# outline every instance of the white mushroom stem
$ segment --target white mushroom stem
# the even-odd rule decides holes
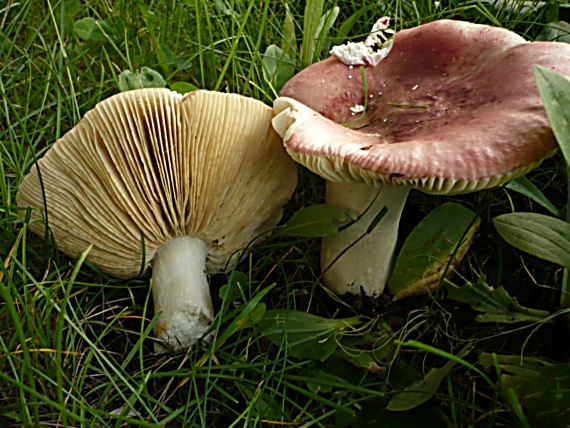
[[[169,345],[177,352],[186,349],[197,341],[207,329],[214,316],[213,308],[206,271],[207,246],[201,239],[185,235],[170,241],[158,249],[152,262],[153,296],[156,311],[163,311],[154,329],[156,337]],[[162,352],[166,350],[156,342],[155,347],[155,352]]]
[[[398,235],[399,222],[410,188],[406,186],[383,185],[380,189],[363,183],[335,183],[328,180],[326,191],[326,203],[352,209],[361,215],[372,202],[370,209],[359,220],[337,234],[322,240],[321,267],[323,271],[334,261],[323,277],[326,286],[337,294],[351,293],[361,295],[361,287],[367,296],[375,297],[382,294],[393,266],[394,251]],[[388,212],[370,233],[366,234],[368,228],[384,206],[388,207]],[[366,235],[351,247],[362,235]]]

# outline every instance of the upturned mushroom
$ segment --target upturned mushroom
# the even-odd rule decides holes
[[[337,235],[323,240],[321,264],[326,285],[338,294],[352,293],[376,296],[382,293],[391,271],[401,213],[411,187],[432,194],[449,195],[467,193],[500,185],[525,174],[556,152],[557,146],[533,78],[532,64],[540,64],[570,78],[570,46],[563,43],[528,42],[514,33],[503,29],[457,21],[443,20],[395,33],[391,44],[362,53],[363,58],[338,55],[346,64],[334,56],[308,67],[287,83],[274,103],[276,115],[272,123],[282,138],[289,154],[297,161],[327,180],[326,202],[362,211],[372,203],[371,209],[360,220]],[[390,210],[373,231],[348,250],[345,250],[365,233],[380,209],[385,206]],[[371,62],[368,57],[377,51],[382,53],[382,58]],[[364,64],[365,83],[362,80],[358,64]]]
[[[279,137],[271,127],[272,109],[258,101],[235,94],[196,91],[184,97],[165,89],[144,89],[118,94],[98,104],[77,125],[54,144],[21,183],[17,197],[19,206],[34,207],[30,229],[41,236],[45,233],[46,219],[60,250],[73,257],[93,244],[87,258],[106,273],[121,278],[131,278],[152,270],[152,291],[156,311],[163,311],[155,327],[155,335],[167,346],[177,351],[186,349],[204,334],[214,316],[207,275],[227,271],[240,250],[280,221],[283,206],[295,189],[297,178],[296,167],[283,148]],[[44,215],[44,196],[49,215]]]

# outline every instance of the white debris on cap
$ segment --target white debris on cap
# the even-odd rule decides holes
[[[382,47],[386,40],[386,39],[382,32],[388,28],[390,20],[390,16],[384,16],[377,21],[373,26],[370,33],[364,42],[364,45],[371,48],[375,46]]]
[[[349,42],[346,44],[333,47],[330,53],[346,65],[353,66],[355,65],[360,66],[370,65],[375,66],[383,59],[387,56],[390,51],[392,44],[391,40],[387,40],[382,31],[394,33],[392,30],[387,30],[390,21],[390,17],[386,16],[381,18],[374,24],[370,33],[364,42],[357,42],[359,43]],[[374,48],[379,49],[377,52]]]
[[[358,105],[358,104],[353,107],[350,107],[350,109],[352,113],[352,115],[355,115],[357,113],[365,112],[363,111],[365,110],[363,105]]]

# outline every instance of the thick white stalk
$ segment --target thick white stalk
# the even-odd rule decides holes
[[[326,203],[353,209],[360,214],[374,201],[367,213],[359,220],[336,235],[322,239],[321,269],[325,270],[339,255],[365,233],[376,216],[385,205],[389,211],[371,232],[343,254],[338,259],[323,276],[326,286],[337,294],[351,293],[361,295],[361,287],[367,296],[375,297],[382,294],[393,266],[393,259],[401,214],[410,189],[406,186],[383,185],[381,189],[362,183],[345,184],[327,181]]]
[[[155,336],[168,344],[176,351],[182,351],[195,343],[204,333],[213,319],[214,314],[206,271],[207,246],[201,239],[189,236],[181,236],[165,244],[158,249],[152,262],[153,294],[155,311],[163,310],[154,329]],[[154,351],[161,352],[165,349],[156,342]]]

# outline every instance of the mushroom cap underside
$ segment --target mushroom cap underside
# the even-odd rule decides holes
[[[286,149],[295,159],[326,178],[335,181],[389,182],[409,185],[431,193],[462,193],[498,185],[524,174],[555,152],[557,147],[533,77],[532,64],[539,64],[570,77],[570,45],[552,42],[527,42],[518,35],[503,29],[457,21],[442,20],[396,33],[390,53],[375,67],[364,67],[367,88],[366,112],[354,114],[355,106],[364,106],[364,87],[358,67],[346,66],[333,57],[308,67],[285,85],[274,105],[277,115],[289,107],[293,112],[285,137]],[[286,98],[291,98],[307,106],[310,110]]]
[[[243,96],[198,90],[184,97],[165,89],[144,89],[118,94],[98,104],[71,130],[55,143],[22,181],[17,197],[17,205],[34,207],[29,228],[43,237],[46,221],[60,249],[73,258],[93,243],[88,258],[104,271],[114,276],[127,278],[137,276],[143,265],[145,271],[160,245],[182,235],[190,235],[202,239],[209,247],[207,270],[212,273],[222,271],[235,251],[248,245],[252,239],[279,222],[283,207],[296,186],[296,168],[281,145],[279,137],[270,126],[273,110],[260,102]],[[44,195],[48,213],[43,215]]]

